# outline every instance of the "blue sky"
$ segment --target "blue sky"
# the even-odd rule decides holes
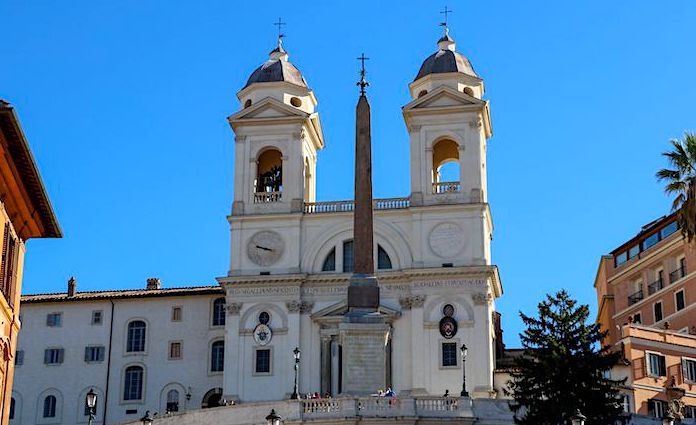
[[[0,2],[0,22],[4,39],[0,47],[0,96],[16,106],[65,235],[64,239],[29,241],[23,293],[64,291],[69,276],[76,275],[79,290],[143,287],[148,276],[159,276],[166,286],[205,285],[227,272],[229,235],[226,219],[232,199],[233,134],[224,119],[239,108],[235,94],[274,46],[278,16],[287,22],[285,47],[317,95],[327,146],[318,158],[318,199],[325,200],[352,198],[352,165],[356,95],[357,57],[363,50],[371,59],[368,64],[373,121],[374,192],[377,198],[409,194],[408,140],[400,109],[409,100],[407,87],[424,59],[435,50],[443,4],[423,1],[279,2],[199,1],[80,1],[56,1]],[[669,211],[669,202],[654,178],[669,140],[695,128],[694,115],[696,54],[695,2],[593,1],[578,2],[526,1],[449,1],[451,34],[484,80],[492,109],[493,132],[488,151],[489,191],[494,220],[493,260],[500,268],[505,294],[498,302],[508,345],[516,346],[521,325],[517,311],[532,312],[545,293],[563,287],[595,310],[593,282],[599,257],[636,233],[640,226]]]

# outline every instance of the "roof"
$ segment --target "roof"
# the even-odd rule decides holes
[[[39,222],[40,231],[29,232],[19,236],[25,239],[34,237],[55,238],[63,236],[44,186],[35,161],[20,125],[14,109],[8,102],[0,99],[0,131],[8,144],[7,149],[9,156],[19,175],[19,179],[24,188],[30,203],[30,210],[34,212],[31,216]],[[21,228],[17,231],[22,233]],[[31,220],[27,217],[25,221]]]
[[[165,297],[186,296],[217,294],[224,295],[224,289],[219,286],[202,286],[198,287],[165,288],[155,289],[134,289],[103,291],[97,291],[77,292],[74,296],[69,297],[66,292],[58,293],[22,295],[21,299],[21,304],[42,303],[68,302],[121,299]]]
[[[291,63],[286,60],[279,58],[275,58],[279,52],[277,49],[272,52],[272,58],[267,61],[254,71],[249,78],[244,88],[256,83],[281,82],[286,82],[304,87],[308,86],[300,71]]]
[[[468,59],[460,53],[455,51],[440,49],[427,58],[423,63],[414,81],[430,74],[443,73],[451,73],[455,72],[465,74],[479,78]]]
[[[620,245],[609,253],[612,255],[616,255],[616,253],[623,250],[630,245],[632,245],[638,240],[642,238],[650,233],[652,233],[668,224],[677,219],[678,212],[674,212],[670,214],[663,216],[648,223],[642,226],[640,231],[634,236]]]

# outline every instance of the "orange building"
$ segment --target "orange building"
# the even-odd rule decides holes
[[[671,214],[645,225],[638,234],[601,259],[594,285],[597,292],[599,310],[597,320],[608,334],[603,342],[623,351],[625,362],[611,373],[628,378],[627,382],[625,407],[632,413],[661,417],[670,401],[685,405],[681,413],[691,418],[696,415],[696,325],[696,248],[690,247],[682,236],[678,226],[676,214]]]
[[[21,128],[13,107],[0,99],[0,204],[0,285],[0,412],[2,425],[8,424],[13,412],[11,397],[15,359],[16,337],[20,327],[19,319],[21,284],[26,240],[33,238],[44,238],[63,237],[48,198],[35,162]]]

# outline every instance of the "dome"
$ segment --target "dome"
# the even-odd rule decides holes
[[[287,61],[288,55],[279,42],[279,46],[270,53],[270,58],[252,73],[247,82],[244,88],[256,83],[282,82],[286,82],[307,88],[307,84],[300,71],[291,63]]]
[[[478,76],[467,58],[462,54],[455,50],[455,43],[446,30],[445,35],[438,41],[438,51],[429,56],[423,63],[414,81],[431,74],[444,73],[451,73],[455,72],[469,75],[478,78]]]

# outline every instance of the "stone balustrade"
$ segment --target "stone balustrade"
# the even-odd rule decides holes
[[[282,200],[282,192],[278,191],[273,192],[256,192],[254,195],[254,203],[257,204],[269,203],[274,202],[278,202]]]
[[[436,182],[432,184],[432,189],[434,194],[460,193],[461,189],[461,184],[458,182]]]
[[[312,202],[304,202],[304,213],[307,214],[333,213],[338,212],[352,212],[354,209],[354,200],[342,200],[340,201]],[[401,197],[397,198],[389,198],[373,199],[373,209],[376,210],[403,209],[410,207],[410,198],[406,197]]]

